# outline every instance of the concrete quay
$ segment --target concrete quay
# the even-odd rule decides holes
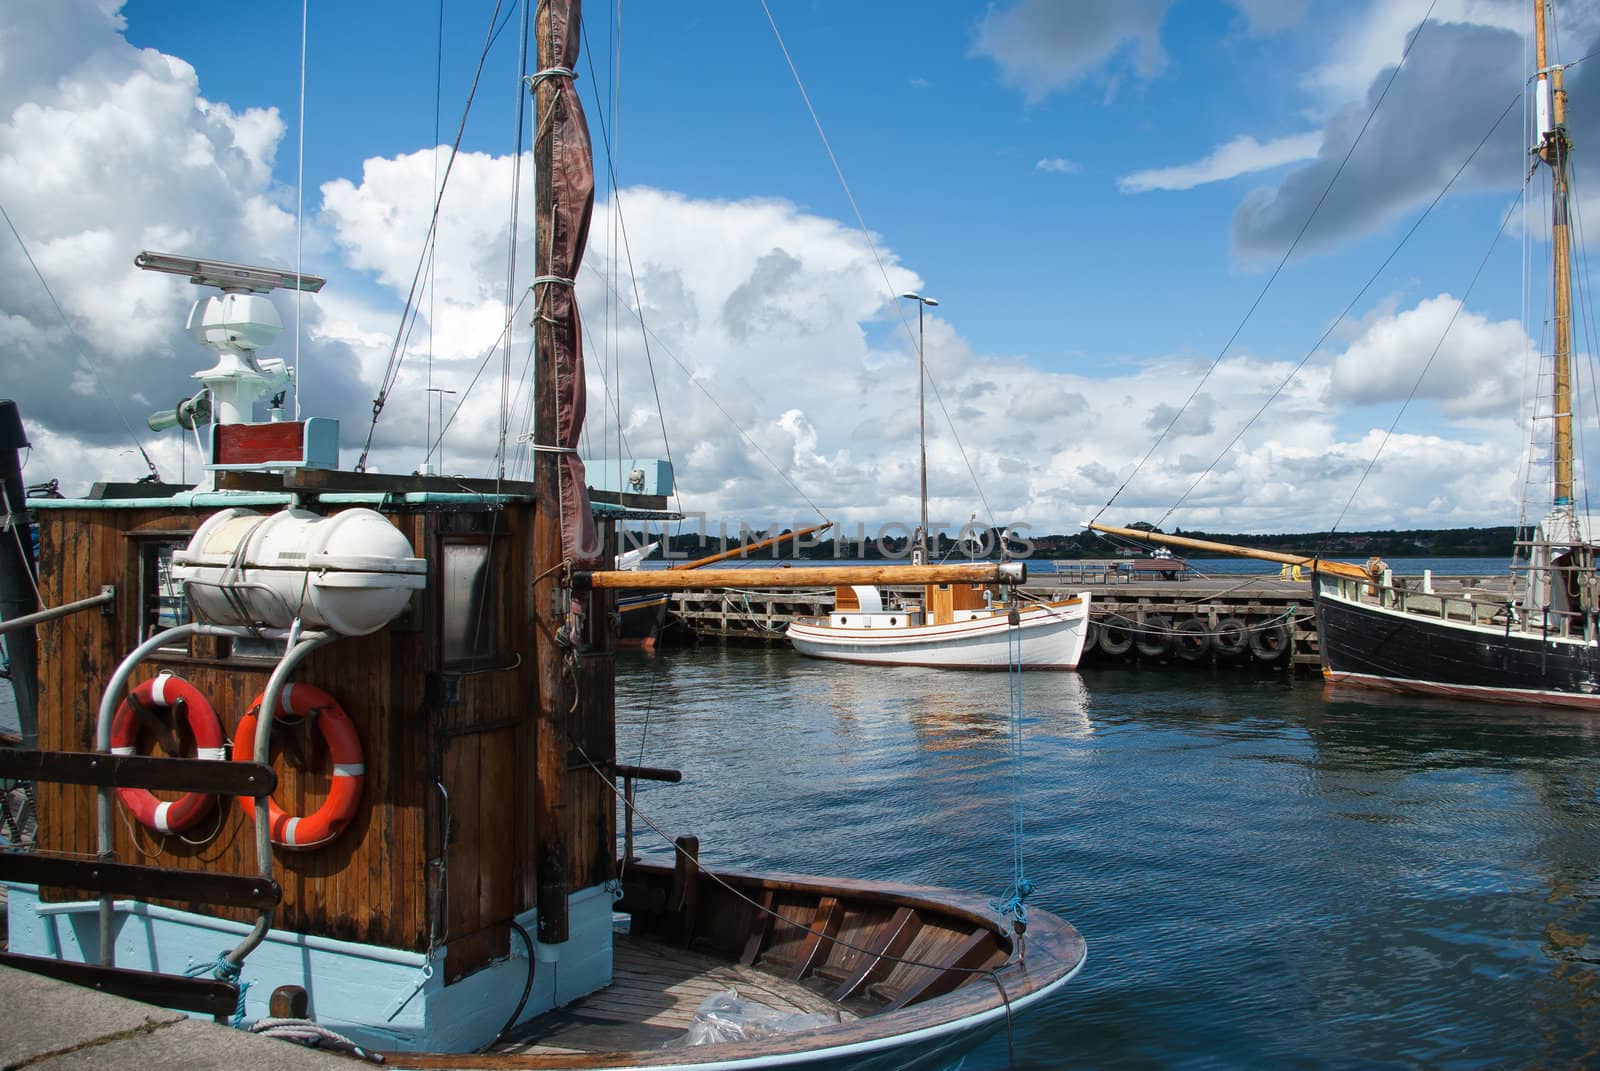
[[[249,1068],[253,1071],[347,1071],[367,1065],[350,1058],[259,1035],[12,968],[0,967],[0,1007],[4,1008],[4,1027],[0,1029],[0,1069],[36,1071],[125,1071],[140,1068],[227,1069]]]

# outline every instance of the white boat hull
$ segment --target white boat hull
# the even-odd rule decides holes
[[[998,612],[946,624],[859,628],[838,626],[821,619],[797,620],[785,631],[798,653],[811,657],[868,664],[900,665],[958,669],[1007,669],[1012,661],[1013,629],[1005,612]],[[1021,611],[1016,638],[1020,638],[1021,668],[1073,670],[1079,664],[1087,633],[1090,599],[1086,592],[1069,599],[1031,605]]]

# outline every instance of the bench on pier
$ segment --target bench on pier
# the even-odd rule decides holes
[[[1188,563],[1185,559],[1171,558],[1144,558],[1127,560],[1118,563],[1118,570],[1130,579],[1146,579],[1183,580],[1189,578],[1191,571]]]

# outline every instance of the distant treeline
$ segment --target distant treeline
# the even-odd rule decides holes
[[[1319,533],[1240,534],[1173,528],[1171,534],[1262,549],[1346,558],[1383,557],[1510,557],[1517,529],[1508,527],[1348,532],[1329,536]],[[763,559],[831,559],[906,560],[910,554],[910,538],[903,525],[876,532],[855,526],[838,539],[806,537],[798,548],[791,538],[751,555]],[[1121,557],[1130,547],[1142,554],[1150,549],[1145,543],[1088,532],[1041,535],[1022,530],[1003,537],[1013,557],[1092,559]],[[791,530],[744,530],[742,541],[738,532],[685,532],[668,538],[667,558],[690,561]],[[977,556],[995,557],[1002,542],[1003,529],[968,531],[963,545],[981,551]],[[967,557],[950,535],[939,533],[929,553],[932,560]],[[660,533],[624,532],[622,550],[662,541]],[[1187,559],[1216,556],[1188,550],[1174,551]],[[1146,522],[1128,526],[1152,530]],[[650,558],[660,559],[664,552],[657,550]]]

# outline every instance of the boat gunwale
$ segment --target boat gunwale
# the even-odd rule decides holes
[[[1374,604],[1347,596],[1336,590],[1330,591],[1320,585],[1314,589],[1314,602],[1324,600],[1372,614],[1407,621],[1417,621],[1504,641],[1508,636],[1534,643],[1563,644],[1574,647],[1600,647],[1600,640],[1557,634],[1542,634],[1520,629],[1506,629],[1450,619],[1425,613]],[[1481,605],[1506,605],[1485,598]],[[1434,598],[1452,598],[1435,594]]]

